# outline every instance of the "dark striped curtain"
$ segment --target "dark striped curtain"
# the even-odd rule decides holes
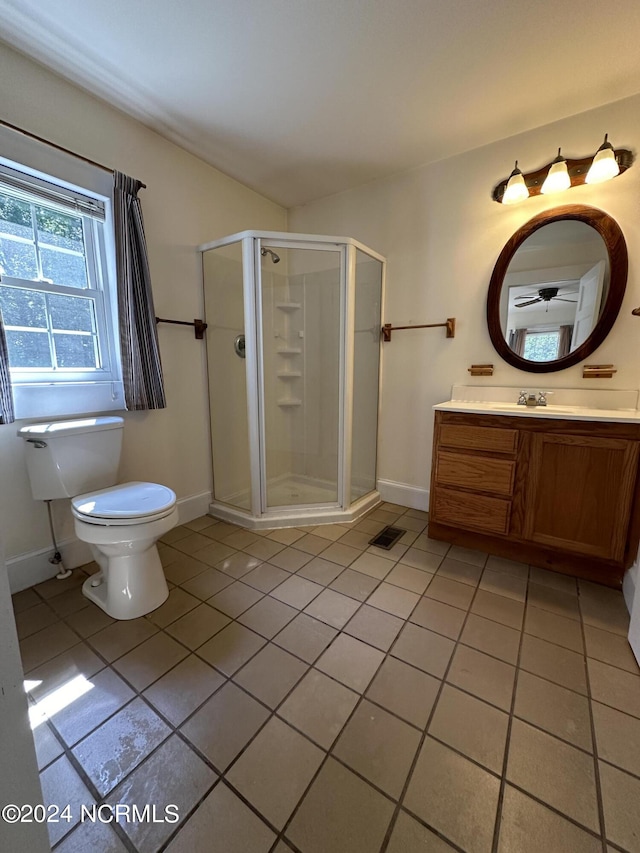
[[[0,424],[8,424],[14,422],[15,418],[10,376],[9,367],[9,359],[5,333],[4,328],[1,310],[0,313]]]
[[[141,205],[137,195],[142,183],[119,172],[114,172],[114,219],[118,285],[119,327],[126,409],[131,410],[141,410],[165,408],[166,403],[147,253]]]
[[[573,325],[560,325],[559,332],[558,358],[562,358],[570,353],[571,342],[573,331]]]
[[[512,331],[510,337],[508,345],[513,352],[520,356],[523,356],[527,332],[527,328],[520,328]]]

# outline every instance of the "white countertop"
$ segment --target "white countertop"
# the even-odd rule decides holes
[[[529,407],[517,404],[519,389],[509,387],[467,386],[453,386],[451,400],[435,405],[434,409],[439,411],[568,420],[630,423],[640,423],[640,411],[638,407],[638,392],[634,390],[594,389],[555,389],[549,393],[547,406]],[[540,390],[544,387],[541,383]]]
[[[637,410],[603,409],[549,404],[545,406],[529,407],[522,405],[484,401],[469,401],[451,400],[436,405],[432,408],[439,411],[496,415],[569,420],[632,423],[640,423],[640,414]]]

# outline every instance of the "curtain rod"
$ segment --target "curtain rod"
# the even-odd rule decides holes
[[[0,125],[29,138],[53,148],[61,152],[69,155],[87,164],[108,172],[114,174],[115,170],[111,168],[76,153],[64,147],[12,124],[0,119]],[[141,188],[146,189],[146,184],[140,183]]]

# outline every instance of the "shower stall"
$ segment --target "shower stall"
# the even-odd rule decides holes
[[[381,320],[385,259],[354,239],[273,232],[245,231],[201,246],[203,270],[213,475],[213,500],[210,511],[216,516],[252,529],[351,521],[380,501],[376,486],[376,459],[381,345]]]

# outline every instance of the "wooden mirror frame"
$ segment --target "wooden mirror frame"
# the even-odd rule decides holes
[[[619,313],[626,287],[628,268],[628,258],[626,244],[621,229],[613,218],[599,209],[581,205],[567,205],[549,210],[537,215],[526,223],[507,241],[496,262],[490,281],[487,303],[487,320],[490,337],[494,347],[503,360],[521,370],[534,373],[555,372],[572,366],[588,357],[607,337]],[[574,220],[583,222],[595,229],[603,239],[609,256],[610,277],[608,294],[597,324],[589,337],[575,350],[562,358],[546,362],[533,362],[518,355],[509,347],[500,323],[500,298],[505,275],[515,253],[524,241],[543,226],[564,220]]]

